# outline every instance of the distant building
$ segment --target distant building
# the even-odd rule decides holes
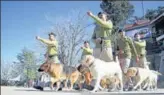
[[[162,46],[164,38],[164,13],[163,13],[160,15],[155,19],[151,21],[150,26],[152,30],[152,38],[155,44],[156,42],[156,46],[160,47],[161,46]]]
[[[148,20],[139,20],[137,21],[133,24],[129,24],[124,26],[125,32],[126,30],[126,35],[127,35],[133,38],[136,33],[140,33],[143,39],[150,38],[151,36],[151,28],[149,27],[150,23],[150,21]]]
[[[163,43],[164,29],[164,13],[163,13],[157,17],[155,17],[157,18],[151,21],[147,20],[139,20],[137,21],[133,24],[129,24],[124,26],[125,32],[126,30],[126,35],[133,38],[136,33],[139,33],[142,37],[143,40],[144,38],[147,42],[147,48],[148,54],[156,53],[160,53],[161,52],[161,48],[160,48]]]
[[[134,36],[137,32],[138,33],[141,35],[141,39],[145,39],[147,41],[147,45],[146,50],[149,52],[146,54],[151,54],[152,52],[151,51],[153,47],[152,46],[153,42],[152,35],[152,31],[150,25],[151,21],[147,20],[139,20],[137,21],[133,24],[129,24],[124,26],[125,32],[126,30],[126,35],[132,38],[134,38]]]

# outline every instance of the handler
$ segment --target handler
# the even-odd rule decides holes
[[[58,58],[58,43],[56,39],[55,40],[56,35],[52,32],[47,35],[49,35],[49,39],[44,39],[38,36],[37,35],[36,39],[47,45],[47,51],[45,55],[46,59],[46,62],[51,63],[60,63],[60,62]],[[42,90],[44,87],[44,85],[37,84],[39,85],[35,87],[34,88]],[[51,82],[55,80],[53,79],[55,78],[51,77]],[[57,85],[60,85],[59,81],[58,83],[57,81]],[[51,89],[53,89],[52,87]]]
[[[93,51],[93,49],[91,49],[88,41],[85,41],[84,44],[85,45],[81,47],[83,50],[82,54],[81,59],[85,56],[88,55],[92,55]]]
[[[134,54],[136,57],[136,61],[137,63],[139,59],[138,58],[137,52],[135,47],[134,46],[132,39],[126,36],[125,35],[125,31],[120,29],[118,32],[119,32],[119,38],[117,40],[117,46],[115,46],[119,49],[117,49],[119,53],[119,58],[121,67],[124,74],[128,73],[127,72],[128,67],[129,68],[131,60],[132,54],[133,51],[134,53]],[[127,79],[124,75],[124,85],[125,89],[124,87],[125,90],[128,89],[130,84],[132,84],[132,83],[131,79]]]
[[[96,26],[95,26],[93,35],[92,36],[92,40],[94,41],[95,45],[94,51],[93,52],[93,56],[100,59],[105,61],[108,62],[112,61],[113,59],[112,51],[111,40],[111,36],[113,25],[110,19],[109,21],[107,18],[107,15],[104,13],[100,12],[99,11],[98,16],[93,15],[92,12],[88,12],[87,14],[96,22]]]
[[[91,49],[88,41],[85,41],[84,44],[85,45],[80,48],[83,49],[82,56],[81,55],[81,60],[87,55],[92,55],[93,53],[93,49]],[[91,74],[88,70],[87,68],[83,73],[87,72],[85,73],[89,75],[88,76],[90,76],[90,78],[88,77],[88,80],[91,81]],[[82,84],[84,83],[79,83],[80,91],[82,88]],[[85,80],[84,87],[86,83],[86,82]],[[88,87],[87,85],[86,87]]]
[[[47,60],[45,61],[48,61],[50,63],[60,63],[58,57],[58,43],[56,39],[55,38],[56,35],[52,32],[51,33],[47,35],[49,35],[49,40],[41,38],[38,36],[37,35],[36,39],[47,45],[47,51],[45,55],[45,56]]]
[[[139,61],[137,65],[142,68],[150,69],[149,68],[149,67],[147,63],[146,54],[146,48],[145,50],[146,46],[146,41],[144,40],[139,39],[141,38],[139,34],[137,33],[134,35],[135,39],[134,44],[136,48],[139,58]]]

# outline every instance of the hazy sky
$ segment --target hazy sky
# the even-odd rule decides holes
[[[81,10],[84,12],[88,12],[86,11],[90,10],[94,13],[101,11],[100,6],[100,1],[2,1],[1,4],[1,55],[1,59],[7,61],[11,61],[16,60],[16,55],[22,51],[20,50],[26,47],[36,51],[37,53],[37,45],[35,44],[39,43],[35,40],[35,36],[38,35],[45,37],[46,37],[43,31],[46,31],[50,29],[51,25],[51,24],[48,20],[48,19],[52,20],[54,16],[54,18],[58,18],[58,17],[67,15],[70,11],[75,10]],[[144,7],[146,11],[149,7],[149,9],[153,9],[158,7],[164,5],[164,1],[144,1]],[[141,1],[129,1],[134,5],[135,11],[134,15],[138,16],[142,16],[143,15]],[[92,23],[92,19],[89,19],[87,24]],[[93,31],[93,27],[90,27],[89,31]],[[88,33],[92,35],[92,32]]]

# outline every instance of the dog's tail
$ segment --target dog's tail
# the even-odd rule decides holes
[[[159,72],[151,70],[152,72],[158,75],[163,75]]]

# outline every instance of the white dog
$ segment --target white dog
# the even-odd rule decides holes
[[[120,89],[122,92],[123,88],[122,76],[122,72],[117,56],[116,58],[116,62],[114,61],[110,62],[106,62],[102,60],[95,58],[91,55],[87,55],[87,57],[86,55],[82,61],[82,65],[85,65],[89,67],[92,75],[94,77],[92,78],[96,80],[96,83],[94,89],[90,92],[94,92],[97,91],[100,87],[100,89],[104,89],[100,86],[100,80],[105,76],[110,76],[108,77],[112,76],[116,76],[120,81]]]
[[[152,89],[153,91],[153,89],[156,90],[157,89],[157,85],[158,75],[163,75],[155,71],[151,70],[153,73],[149,75],[149,76],[146,81],[147,81],[143,88],[144,90],[147,86],[149,91],[150,90]]]
[[[129,68],[126,74],[127,77],[135,77],[137,79],[137,83],[133,88],[133,89],[137,89],[138,85],[139,86],[141,90],[141,84],[145,81],[149,81],[147,82],[146,83],[145,85],[144,88],[148,85],[149,85],[151,81],[152,82],[154,79],[156,84],[157,82],[157,76],[161,74],[157,72],[152,70],[142,68],[136,67],[132,67],[130,68]]]

